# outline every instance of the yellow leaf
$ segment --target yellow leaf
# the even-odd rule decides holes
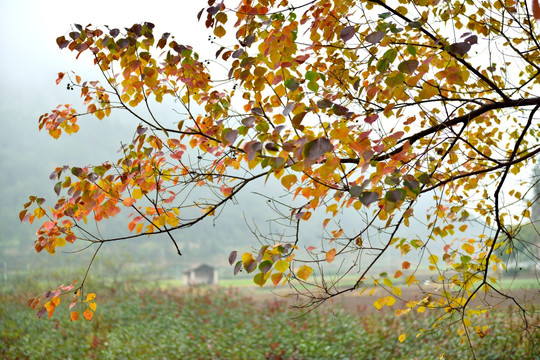
[[[161,227],[165,225],[166,217],[166,215],[164,214],[156,218],[154,218],[154,224],[159,227]]]
[[[429,258],[429,262],[435,265],[438,261],[438,257],[435,255],[430,255]]]
[[[386,302],[386,298],[380,298],[375,301],[374,302],[373,304],[376,309],[379,310],[384,306]]]
[[[398,338],[401,343],[406,339],[406,334],[404,333],[400,335],[399,338]]]
[[[274,266],[275,270],[281,273],[283,273],[289,268],[289,264],[286,260],[280,259],[282,260],[277,261]]]
[[[251,263],[255,261],[252,254],[247,252],[242,255],[242,261],[245,266],[246,266]]]
[[[467,243],[465,243],[464,245],[463,243],[462,249],[466,251],[467,253],[472,255],[474,252],[475,251],[474,246],[471,245]]]
[[[408,286],[409,284],[409,286],[413,283],[418,283],[418,281],[415,277],[414,275],[411,275],[407,277],[405,281]]]
[[[393,285],[391,280],[387,278],[386,277],[383,281],[383,284],[389,287],[391,287]]]
[[[417,308],[417,312],[420,313],[421,313],[425,312],[426,308],[427,307],[421,306]]]
[[[221,26],[217,26],[214,30],[214,33],[216,36],[221,38],[222,37],[226,34],[226,30],[220,25]]]
[[[141,190],[137,188],[132,191],[132,197],[136,199],[141,199],[143,194]]]
[[[87,296],[85,302],[93,301],[96,297],[95,293],[91,293],[87,294]]]
[[[390,307],[391,306],[396,302],[396,299],[392,296],[387,296],[386,299],[386,305]]]
[[[62,238],[60,237],[55,239],[56,244],[58,247],[62,247],[66,245],[66,241],[65,238]]]
[[[166,219],[167,224],[172,227],[175,227],[179,225],[179,219],[177,217],[171,216],[167,216]]]
[[[393,293],[397,296],[401,296],[402,294],[402,293],[401,289],[397,287],[393,287],[392,290]]]
[[[97,306],[95,302],[90,302],[88,305],[92,311],[95,311]]]
[[[291,186],[295,183],[296,183],[297,179],[296,175],[292,174],[288,174],[290,175],[283,176],[281,180],[282,185],[288,189],[286,190],[290,190]]]
[[[297,276],[301,279],[305,281],[308,279],[311,274],[312,274],[313,270],[312,268],[306,265],[304,265],[299,268],[297,272]]]

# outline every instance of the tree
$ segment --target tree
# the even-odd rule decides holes
[[[235,251],[228,257],[236,275],[241,269],[253,274],[256,285],[288,283],[305,296],[304,306],[311,307],[344,293],[382,287],[388,292],[373,303],[379,309],[403,298],[399,283],[418,284],[418,272],[426,267],[441,290],[427,293],[420,299],[405,299],[406,305],[396,315],[429,309],[443,313],[438,321],[458,317],[464,339],[468,339],[473,328],[481,338],[486,332],[475,318],[488,310],[490,304],[470,302],[487,292],[513,301],[527,328],[532,314],[497,283],[497,273],[504,263],[496,254],[497,248],[510,246],[515,223],[530,216],[530,203],[524,198],[525,175],[540,151],[538,123],[540,68],[539,31],[535,19],[540,18],[538,2],[508,0],[490,2],[422,0],[304,1],[244,0],[238,5],[210,0],[197,16],[213,33],[213,39],[234,45],[218,46],[215,61],[201,60],[191,46],[180,44],[168,33],[156,37],[151,23],[136,24],[124,30],[75,25],[70,33],[57,39],[58,46],[79,55],[90,54],[104,81],[84,81],[76,74],[59,73],[57,83],[68,81],[68,89],[80,89],[84,110],[64,104],[39,118],[39,127],[54,137],[79,131],[78,117],[95,115],[100,120],[118,111],[128,112],[138,124],[131,144],[122,145],[122,156],[114,161],[87,167],[58,167],[51,175],[58,198],[54,206],[46,209],[43,199],[33,195],[20,214],[21,220],[42,221],[34,248],[52,253],[68,243],[85,242],[98,252],[106,243],[162,234],[168,236],[181,256],[174,233],[216,215],[251,183],[261,182],[259,187],[279,216],[274,230],[267,233],[254,229],[264,246],[239,256]],[[96,223],[125,211],[132,212],[124,237],[108,238],[92,232],[85,223],[92,218]],[[302,225],[319,226],[327,235],[318,247],[306,246]],[[74,284],[49,291],[39,315],[53,312],[61,294],[74,288]],[[170,100],[181,108],[176,119],[158,117],[153,108]],[[393,251],[400,268],[379,274],[375,269],[382,256]],[[280,193],[264,193],[267,182],[277,182],[291,197],[279,202]],[[194,202],[186,201],[188,194],[201,188],[210,190]],[[419,203],[428,199],[434,204],[426,214],[415,212]],[[429,236],[402,235],[410,227],[413,234],[424,226]],[[351,286],[338,286],[345,275],[355,275]],[[74,302],[83,298],[84,280],[77,288]],[[356,219],[355,226],[341,226],[344,217]],[[480,234],[468,229],[475,222],[484,226]],[[312,215],[326,214],[321,222]],[[40,297],[30,303],[37,307]]]

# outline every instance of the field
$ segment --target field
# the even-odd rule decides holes
[[[149,289],[117,288],[111,292],[99,295],[97,313],[92,321],[70,322],[65,303],[57,311],[52,319],[37,319],[33,311],[27,309],[21,297],[4,293],[0,299],[0,357],[7,359],[276,359],[440,359],[469,359],[470,354],[467,344],[462,344],[455,327],[450,329],[447,323],[435,329],[431,327],[434,318],[426,314],[395,318],[391,312],[374,312],[367,305],[373,298],[352,297],[344,301],[328,305],[306,314],[291,309],[288,302],[267,292],[247,293],[234,288],[177,288]],[[538,331],[531,331],[532,338],[527,338],[524,332],[519,330],[520,320],[507,314],[507,306],[481,318],[481,325],[488,325],[487,335],[482,338],[475,334],[471,334],[478,359],[540,359]],[[402,343],[397,339],[402,332],[407,335]],[[427,329],[417,338],[419,328]],[[535,325],[540,323],[536,316]]]

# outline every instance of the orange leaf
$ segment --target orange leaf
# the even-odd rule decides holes
[[[281,280],[283,276],[283,274],[281,273],[274,273],[273,275],[272,273],[271,279],[275,287],[276,286],[277,286]]]
[[[291,174],[284,176],[281,180],[282,185],[288,189],[286,190],[290,190],[291,186],[297,181],[297,179],[296,175],[292,174]]]
[[[133,202],[134,204],[136,200],[132,197],[127,197],[129,198],[124,199],[123,204],[124,206],[129,207],[133,205]]]
[[[336,254],[336,250],[337,249],[333,248],[327,252],[326,255],[326,261],[329,263],[333,262],[335,258]]]
[[[402,268],[404,269],[408,269],[410,267],[410,263],[408,261],[404,261],[402,264]]]
[[[94,300],[96,297],[95,293],[91,293],[87,294],[87,296],[85,302],[88,302]]]
[[[89,310],[86,310],[83,314],[83,315],[85,319],[90,321],[91,320],[93,316],[93,312]]]
[[[70,315],[71,321],[77,321],[79,317],[79,312],[77,311],[72,311]]]

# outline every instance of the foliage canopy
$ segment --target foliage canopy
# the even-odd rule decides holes
[[[273,0],[211,1],[197,16],[213,34],[214,41],[233,44],[217,47],[216,60],[202,60],[190,45],[179,44],[171,34],[156,35],[150,22],[123,29],[75,25],[70,33],[57,39],[58,46],[77,55],[88,53],[104,76],[102,81],[85,81],[75,74],[60,73],[57,82],[68,81],[68,88],[81,90],[83,110],[64,104],[39,118],[39,126],[55,138],[79,131],[78,119],[82,116],[111,117],[115,111],[127,111],[138,124],[132,142],[122,146],[122,156],[117,160],[86,167],[59,167],[51,174],[59,200],[51,207],[45,207],[43,199],[33,195],[20,214],[21,220],[42,221],[34,248],[52,253],[68,243],[85,242],[100,249],[109,242],[166,233],[181,255],[174,233],[215,215],[250,183],[260,181],[261,189],[283,221],[276,221],[281,230],[268,233],[254,231],[264,245],[252,252],[229,254],[234,270],[251,272],[256,285],[289,283],[306,296],[304,306],[315,306],[342,293],[383,287],[388,291],[374,302],[374,307],[399,307],[396,299],[404,301],[395,315],[431,310],[443,313],[439,320],[459,316],[464,341],[474,329],[481,338],[486,330],[474,323],[474,316],[485,312],[490,304],[472,301],[490,293],[513,300],[528,327],[529,312],[497,284],[498,275],[506,265],[496,249],[512,252],[516,228],[530,217],[531,202],[527,200],[526,173],[540,151],[538,120],[540,69],[539,2],[500,0],[490,2],[422,0],[295,1]],[[132,212],[125,237],[107,238],[88,229],[87,221],[114,217],[124,211]],[[402,299],[401,283],[411,286],[418,283],[417,272],[425,267],[440,290],[430,290],[420,299]],[[303,223],[319,226],[327,235],[318,247],[303,245]],[[392,251],[402,258],[391,272],[375,273],[374,267],[384,254]],[[152,108],[170,100],[180,108],[177,119],[159,119]],[[49,292],[41,314],[53,312],[61,293],[74,288],[75,284]],[[262,182],[278,182],[294,201],[277,201],[281,193],[267,193]],[[191,190],[202,187],[212,190],[212,196],[193,202],[186,201]],[[435,204],[424,214],[415,205],[427,198]],[[339,286],[341,277],[354,274],[356,281],[352,286]],[[84,316],[88,318],[95,307],[93,300],[76,295],[74,302],[84,298],[89,302]],[[337,276],[325,275],[330,263],[340,263]],[[401,235],[415,232],[424,226],[429,236]],[[343,216],[355,219],[355,226],[343,226]],[[482,224],[482,232],[468,230],[473,222]],[[327,214],[321,222],[312,214]]]

